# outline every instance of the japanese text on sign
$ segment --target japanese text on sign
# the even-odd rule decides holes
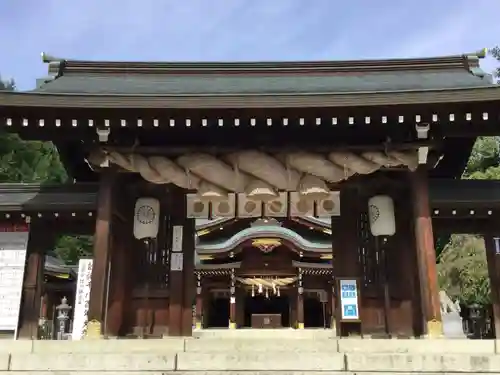
[[[85,335],[88,319],[88,313],[90,297],[91,283],[93,260],[91,259],[80,259],[79,263],[77,285],[75,303],[73,326],[72,340],[81,340]]]
[[[0,233],[0,330],[10,331],[14,331],[17,337],[17,331],[19,316],[26,257],[26,252],[29,232],[4,232]]]
[[[339,284],[340,288],[341,320],[359,320],[358,292],[356,280],[340,280]]]

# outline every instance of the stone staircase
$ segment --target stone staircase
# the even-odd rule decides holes
[[[500,374],[500,344],[493,340],[450,340],[446,339],[426,340],[338,339],[328,331],[294,331],[290,330],[242,331],[195,331],[195,337],[186,339],[174,338],[139,340],[32,341],[28,340],[0,340],[0,374],[31,375],[39,374],[80,375],[86,374],[129,375],[147,374],[152,375],[185,375],[189,373],[193,375],[304,375],[342,374],[351,375],[390,374],[394,375],[425,374]]]

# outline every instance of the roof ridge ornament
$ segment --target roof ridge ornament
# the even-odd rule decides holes
[[[480,68],[479,60],[485,58],[488,54],[488,48],[483,48],[473,53],[469,53],[464,55],[466,66],[470,73],[475,76],[480,78],[484,78],[488,74]]]
[[[42,62],[48,64],[48,76],[42,78],[37,81],[37,88],[39,88],[45,84],[50,82],[56,79],[62,75],[63,66],[65,61],[64,59],[54,57],[42,51],[41,56]]]
[[[65,59],[55,57],[46,53],[47,52],[41,52],[41,58],[43,63],[49,63],[60,62],[58,63],[65,61]]]

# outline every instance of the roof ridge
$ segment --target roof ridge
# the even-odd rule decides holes
[[[371,59],[362,60],[300,61],[210,62],[180,62],[100,61],[68,60],[51,56],[44,53],[42,57],[43,61],[49,65],[49,76],[45,83],[67,73],[130,74],[169,74],[218,73],[222,74],[243,73],[267,73],[286,72],[290,73],[323,72],[359,72],[382,71],[416,70],[455,69],[461,68],[471,71],[471,68],[479,68],[478,60],[486,55],[486,50],[482,50],[475,53],[459,55],[423,58]]]

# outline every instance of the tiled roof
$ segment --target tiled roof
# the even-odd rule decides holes
[[[468,88],[490,86],[492,80],[480,70],[477,56],[452,56],[439,58],[419,59],[306,62],[234,63],[152,63],[75,61],[58,59],[49,59],[52,75],[35,91],[45,93],[159,95],[214,95],[283,94],[344,93]]]

